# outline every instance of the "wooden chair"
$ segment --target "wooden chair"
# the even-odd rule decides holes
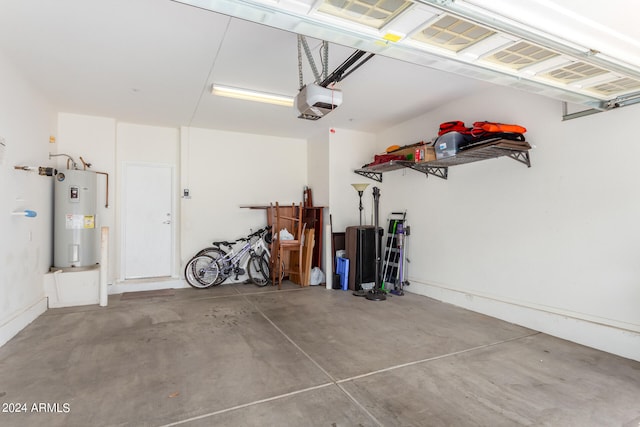
[[[271,269],[272,283],[278,285],[278,289],[281,289],[282,276],[296,274],[300,281],[302,277],[302,250],[304,231],[306,226],[303,222],[302,213],[303,210],[301,202],[297,207],[294,203],[289,207],[281,207],[277,201],[274,206],[272,203],[270,209],[272,214],[273,234],[271,253]],[[280,231],[285,227],[293,236],[293,240],[280,240]],[[291,256],[292,254],[297,257],[297,263]]]

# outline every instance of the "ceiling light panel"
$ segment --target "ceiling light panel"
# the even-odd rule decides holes
[[[633,91],[637,91],[640,90],[640,80],[631,79],[631,78],[624,77],[614,81],[601,83],[591,87],[587,87],[586,90],[594,92],[600,95],[607,96],[612,96]]]
[[[556,69],[551,70],[541,75],[542,78],[547,78],[561,83],[568,84],[576,82],[603,74],[607,73],[608,71],[603,69],[581,61],[578,61]]]
[[[560,55],[552,51],[524,41],[520,41],[512,45],[496,52],[484,58],[485,60],[505,67],[516,71],[529,66],[546,61]]]
[[[504,34],[496,33],[495,34],[484,39],[458,52],[458,53],[466,56],[471,60],[475,60],[490,53],[507,46],[512,45],[516,40],[512,37]]]
[[[323,0],[316,11],[331,15],[375,29],[380,29],[411,5],[412,1],[396,0]]]
[[[532,65],[520,69],[519,71],[531,76],[564,66],[570,64],[576,60],[564,55],[559,55]]]
[[[454,52],[458,52],[482,40],[495,34],[495,31],[449,15],[443,15],[438,19],[414,34],[412,38],[419,42],[438,47]]]

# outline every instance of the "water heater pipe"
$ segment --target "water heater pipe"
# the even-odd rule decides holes
[[[94,172],[97,174],[105,175],[106,177],[106,193],[105,208],[108,208],[109,206],[109,174],[105,172]]]
[[[73,166],[73,169],[77,169],[77,164],[74,159],[70,156],[66,154],[55,154],[49,153],[49,159],[51,159],[53,157],[63,156],[67,157],[67,169],[71,169],[69,167],[69,161],[71,161]]]
[[[85,161],[81,155],[80,157],[79,157],[81,161],[83,164],[83,170],[87,170],[86,169],[91,167],[91,164],[86,162]]]
[[[107,306],[108,302],[107,282],[108,264],[108,255],[109,251],[108,244],[108,235],[109,227],[101,227],[101,244],[100,267],[99,295],[99,305],[103,307]]]

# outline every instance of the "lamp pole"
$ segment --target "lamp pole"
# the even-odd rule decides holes
[[[381,289],[380,266],[380,237],[378,228],[379,220],[379,205],[380,191],[378,187],[373,187],[374,209],[374,216],[375,220],[374,223],[375,237],[374,241],[375,249],[375,284],[374,289],[370,290],[366,295],[366,300],[379,301],[386,300],[386,293]]]

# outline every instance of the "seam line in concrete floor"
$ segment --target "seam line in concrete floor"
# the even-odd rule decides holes
[[[475,351],[506,343],[541,334],[541,332],[534,332],[529,334],[495,342],[458,351],[424,359],[414,361],[392,366],[382,369],[351,377],[339,380],[335,384],[339,384],[387,372],[406,367],[428,362]]]
[[[245,300],[251,304],[278,332],[315,365],[330,379],[331,383],[336,385],[348,398],[374,421],[378,426],[383,427],[383,424],[369,411],[358,401],[345,390],[342,386],[338,384],[335,378],[327,371],[313,358],[306,352],[291,338],[280,328],[253,302],[244,296]]]
[[[175,426],[194,421],[249,407],[255,405],[265,403],[335,385],[357,406],[375,422],[378,426],[383,427],[383,425],[370,411],[344,388],[342,384],[359,379],[407,367],[479,350],[537,335],[542,333],[537,331],[524,335],[474,347],[425,359],[418,360],[397,365],[355,376],[339,380],[337,380],[268,317],[257,305],[247,297],[253,295],[261,295],[266,293],[277,292],[299,291],[305,288],[300,289],[280,290],[243,293],[234,288],[236,295],[228,295],[217,297],[210,297],[206,298],[242,297],[247,302],[252,305],[263,318],[270,324],[288,341],[329,378],[330,382],[307,388],[238,405],[167,424],[162,425],[161,427],[168,427]]]
[[[268,317],[256,304],[249,299],[243,294],[245,301],[252,305],[260,314],[270,324],[288,341],[299,351],[306,357],[328,377],[332,383],[336,383],[336,379],[332,377],[330,373],[327,371],[305,351],[301,347],[270,319]]]
[[[335,383],[326,383],[323,384],[303,389],[263,399],[239,405],[200,415],[171,423],[162,425],[159,427],[168,427],[175,426],[194,421],[225,413],[255,405],[272,401],[304,393],[310,391],[321,389],[332,385]]]

